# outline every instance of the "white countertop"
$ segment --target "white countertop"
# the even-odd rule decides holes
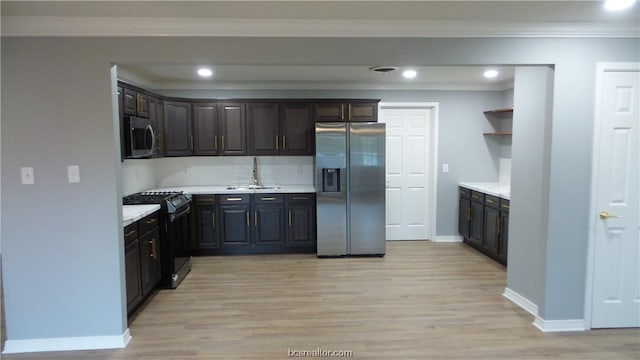
[[[160,205],[156,204],[152,204],[150,205],[123,205],[123,227],[131,224],[160,209]]]
[[[207,194],[227,194],[250,193],[315,193],[315,189],[313,185],[285,185],[279,186],[275,189],[248,189],[246,185],[237,185],[237,189],[228,189],[228,186],[196,186],[174,187],[153,189],[149,191],[182,191],[182,192],[194,195]]]
[[[499,182],[491,183],[484,183],[464,182],[460,182],[459,186],[484,193],[502,198],[510,201],[510,184],[498,183]]]

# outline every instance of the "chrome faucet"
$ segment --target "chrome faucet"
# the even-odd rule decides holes
[[[258,177],[258,173],[257,158],[255,157],[253,157],[253,168],[252,175],[253,185],[256,186],[259,184]]]

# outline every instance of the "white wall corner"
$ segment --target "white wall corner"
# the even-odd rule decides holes
[[[444,242],[442,243],[462,242],[463,240],[463,238],[461,236],[457,235],[451,235],[449,236],[436,236],[434,241],[432,242]]]
[[[516,292],[506,287],[503,293],[503,296],[523,309],[532,315],[538,318],[538,306],[534,303],[528,299]]]
[[[543,332],[570,332],[583,331],[587,330],[584,319],[578,319],[556,320],[545,320],[538,316],[536,316],[533,325]]]
[[[122,335],[104,336],[75,337],[57,338],[23,339],[25,340],[7,340],[4,349],[3,354],[25,353],[38,352],[61,351],[92,350],[125,348],[132,338],[128,328]]]

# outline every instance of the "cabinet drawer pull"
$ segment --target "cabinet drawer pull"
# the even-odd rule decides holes
[[[206,204],[214,203],[214,199],[199,199],[198,198],[197,203],[208,203]]]
[[[128,232],[125,235],[125,237],[128,237],[136,233],[137,230],[132,230]]]
[[[510,207],[509,205],[503,204],[502,203],[501,207],[507,209],[511,208]]]
[[[153,219],[149,219],[145,221],[145,224],[150,225],[148,224],[153,224],[158,220],[155,218],[151,218]]]
[[[243,199],[239,197],[229,197],[231,198],[226,198],[226,201],[242,201]]]
[[[277,199],[274,197],[261,197],[261,201],[273,201]]]
[[[486,202],[489,203],[494,203],[494,201],[490,199],[486,199]]]
[[[291,199],[296,200],[307,200],[310,198],[306,197],[297,197],[295,196]]]

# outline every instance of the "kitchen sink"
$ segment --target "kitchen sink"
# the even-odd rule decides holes
[[[276,190],[282,188],[279,186],[272,186],[252,185],[248,185],[246,186],[230,186],[226,187],[226,190]]]

